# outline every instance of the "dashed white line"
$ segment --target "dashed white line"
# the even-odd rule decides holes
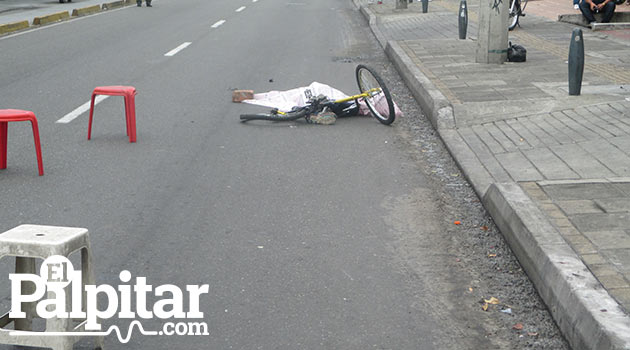
[[[88,101],[63,117],[55,122],[58,123],[66,124],[70,122],[76,118],[80,115],[89,110],[90,108],[91,101]],[[95,99],[95,105],[99,103],[109,97],[108,95],[97,95]]]
[[[259,0],[252,0],[253,3],[255,3]]]
[[[186,42],[184,43],[172,50],[163,55],[165,56],[173,56],[190,45],[192,43],[190,42]]]
[[[246,9],[246,6],[243,6],[237,9],[236,10],[235,12],[240,12]]]
[[[214,28],[217,28],[226,22],[225,20],[221,20],[215,23],[210,27]]]

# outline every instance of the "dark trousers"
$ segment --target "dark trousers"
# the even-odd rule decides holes
[[[614,1],[609,1],[600,11],[602,14],[602,18],[601,22],[606,23],[610,22],[614,13],[616,5]],[[596,20],[593,13],[590,8],[589,4],[584,0],[580,4],[580,10],[585,18],[590,23]],[[593,3],[598,4],[603,3],[605,0],[592,0]]]

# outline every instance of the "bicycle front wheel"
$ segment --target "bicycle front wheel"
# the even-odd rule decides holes
[[[373,116],[375,116],[378,121],[386,125],[393,123],[395,116],[395,108],[390,93],[381,77],[372,69],[364,65],[358,65],[356,69],[356,77],[359,89],[361,94],[368,93],[370,96],[363,98]]]
[[[519,18],[521,12],[520,5],[520,0],[510,0],[509,5],[509,15],[508,20],[509,30],[512,30],[517,26]]]

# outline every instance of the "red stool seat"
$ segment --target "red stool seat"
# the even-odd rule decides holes
[[[131,143],[136,142],[136,129],[135,106],[135,99],[136,91],[135,87],[129,86],[101,86],[95,88],[92,94],[90,112],[88,134],[88,140],[91,140],[91,130],[93,118],[94,105],[96,96],[99,95],[124,96],[125,105],[126,123],[127,134]]]
[[[8,127],[8,122],[30,121],[32,126],[34,140],[38,164],[39,175],[42,176],[44,172],[39,134],[37,119],[34,113],[30,111],[8,109],[0,110],[0,169],[5,169],[7,165],[7,149]]]

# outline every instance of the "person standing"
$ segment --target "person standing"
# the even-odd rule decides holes
[[[610,22],[614,13],[616,6],[615,2],[612,0],[583,0],[579,6],[580,10],[585,18],[589,24],[596,23],[596,20],[594,16],[595,13],[602,13],[602,18],[601,22],[606,23]]]
[[[146,6],[148,7],[152,7],[151,2],[153,0],[146,0]],[[137,6],[141,8],[142,0],[137,0]]]

